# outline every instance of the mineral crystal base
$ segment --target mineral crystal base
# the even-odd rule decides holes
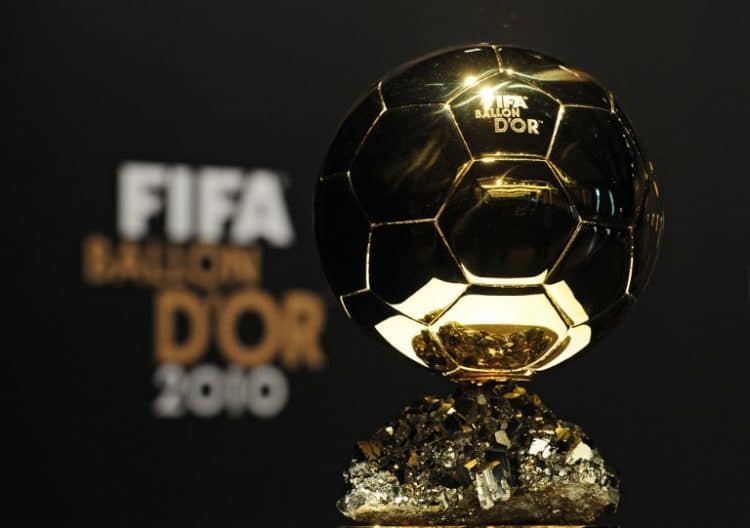
[[[372,439],[358,442],[355,457],[344,475],[350,490],[337,504],[342,514],[358,522],[382,525],[461,525],[476,526],[499,525],[584,525],[596,522],[617,508],[619,481],[580,427],[555,416],[536,395],[513,383],[489,383],[482,386],[461,384],[453,395],[445,398],[427,396],[403,410],[400,416],[376,432]]]

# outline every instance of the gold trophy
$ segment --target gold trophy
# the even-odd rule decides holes
[[[588,74],[534,51],[486,43],[441,51],[402,66],[374,86],[344,119],[327,156],[316,188],[315,223],[318,246],[328,281],[349,317],[408,358],[457,382],[456,393],[446,398],[425,396],[358,445],[358,454],[344,474],[350,489],[337,505],[341,513],[359,523],[401,525],[592,524],[617,508],[620,482],[580,427],[559,418],[521,383],[575,355],[610,329],[645,288],[656,261],[663,224],[663,210],[653,169],[615,97]]]

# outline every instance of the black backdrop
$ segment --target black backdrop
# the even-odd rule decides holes
[[[5,345],[6,433],[16,444],[5,454],[14,512],[30,524],[68,520],[84,525],[291,526],[303,522],[328,527],[340,522],[333,503],[343,490],[340,475],[353,443],[422,392],[447,392],[451,385],[368,341],[327,297],[329,319],[323,339],[328,363],[323,372],[288,371],[292,399],[277,418],[153,418],[152,291],[129,286],[90,288],[81,279],[81,240],[92,231],[115,236],[116,169],[123,160],[273,168],[288,173],[291,183],[286,194],[298,240],[290,250],[264,252],[263,287],[274,292],[297,286],[326,293],[312,238],[310,204],[317,167],[343,113],[363,89],[397,64],[439,47],[489,40],[540,49],[593,73],[618,95],[653,157],[665,198],[667,220],[662,254],[653,281],[633,313],[609,337],[575,359],[539,377],[532,385],[561,415],[583,425],[622,474],[625,488],[620,518],[626,526],[698,526],[708,522],[743,522],[747,471],[746,378],[750,243],[750,180],[747,167],[746,16],[718,2],[609,2],[465,1],[279,2],[20,2],[2,7],[6,104],[4,127],[12,137],[6,145],[3,228],[12,245],[6,247],[7,324],[12,340]]]

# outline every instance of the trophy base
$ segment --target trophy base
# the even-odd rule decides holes
[[[601,525],[608,522],[619,501],[618,480],[581,428],[556,416],[539,398],[513,382],[501,383],[493,382],[480,385],[461,383],[453,395],[443,398],[428,396],[405,408],[398,417],[379,429],[371,439],[358,442],[356,455],[345,475],[349,490],[337,505],[340,512],[360,526],[461,527],[580,527]]]

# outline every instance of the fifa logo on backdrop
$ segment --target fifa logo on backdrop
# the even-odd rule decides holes
[[[481,108],[475,108],[474,115],[475,119],[491,119],[494,124],[494,133],[510,133],[539,135],[539,129],[540,121],[536,119],[523,117],[522,112],[528,108],[525,96],[510,94],[497,94],[493,91],[488,90],[487,93],[480,93]]]
[[[97,233],[87,236],[83,243],[83,276],[87,283],[97,286],[129,284],[153,289],[153,355],[158,366],[153,376],[157,391],[152,408],[158,417],[175,417],[191,414],[207,418],[221,414],[269,417],[277,414],[285,407],[290,391],[284,370],[321,369],[326,360],[319,340],[325,325],[325,307],[319,293],[294,287],[276,296],[262,288],[264,249],[288,249],[294,244],[295,234],[284,194],[281,174],[265,169],[247,171],[229,167],[205,167],[197,169],[155,163],[127,162],[118,169],[117,240]]]

